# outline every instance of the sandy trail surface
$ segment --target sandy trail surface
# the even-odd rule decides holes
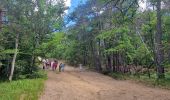
[[[48,79],[45,84],[45,88],[43,93],[40,98],[40,100],[170,100],[170,91],[161,89],[148,87],[140,84],[134,83],[129,81],[125,81],[115,80],[110,77],[94,72],[90,71],[85,71],[81,72],[77,69],[70,66],[66,65],[65,70],[65,72],[54,72],[49,70],[48,73]]]

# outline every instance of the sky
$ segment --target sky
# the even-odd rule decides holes
[[[71,6],[71,0],[66,0],[65,2],[66,6]]]
[[[140,8],[143,12],[146,8],[146,0],[140,0],[139,3]]]
[[[73,11],[79,4],[84,3],[87,1],[85,0],[65,0],[66,7],[67,5],[69,8],[68,12],[67,10],[66,13],[69,13]]]
[[[75,7],[76,8],[78,5],[78,4],[86,2],[86,0],[65,0],[66,6],[70,7],[71,8],[67,11],[69,12],[73,11]],[[146,9],[146,0],[139,0],[139,4],[141,9]]]
[[[79,4],[84,3],[88,0],[65,0],[65,5],[69,7],[70,8],[66,11],[65,12],[67,15],[73,11],[74,11],[74,10]],[[140,0],[139,3],[141,12],[142,10],[143,12],[146,8],[146,2],[145,4],[146,0]],[[68,25],[68,26],[71,25],[73,22],[70,22]],[[70,23],[71,23],[71,24],[70,24]]]
[[[65,10],[66,15],[66,19],[64,20],[67,20],[67,15],[72,12],[74,11],[74,10],[78,5],[86,2],[86,0],[65,0],[66,7],[67,5],[69,8],[66,12]],[[65,26],[69,26],[74,24],[75,23],[71,21]]]

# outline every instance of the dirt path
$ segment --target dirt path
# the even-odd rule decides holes
[[[64,72],[59,73],[55,73],[51,71],[48,72],[48,79],[45,84],[45,88],[44,92],[40,98],[40,100],[170,100],[170,91],[161,89],[151,88],[141,85],[137,84],[127,81],[121,81],[115,80],[107,76],[102,75],[98,73],[92,72],[90,71],[80,72],[76,69],[73,68],[69,66],[66,66],[66,71]]]

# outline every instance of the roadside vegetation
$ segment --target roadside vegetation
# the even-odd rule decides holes
[[[143,74],[143,75],[138,76],[129,74],[115,73],[108,73],[110,74],[102,73],[104,74],[114,78],[114,79],[119,80],[129,80],[133,82],[137,82],[136,83],[145,85],[151,87],[158,87],[163,89],[167,89],[170,90],[170,83],[169,85],[170,81],[170,73],[166,73],[166,78],[164,79],[157,79],[157,78],[156,74],[153,73],[149,79],[148,76]]]
[[[0,0],[0,83],[0,96],[3,100],[8,99],[24,97],[26,99],[37,99],[39,92],[37,91],[42,91],[45,74],[40,71],[38,57],[45,58],[53,58],[65,60],[69,63],[76,66],[82,64],[100,73],[103,73],[119,79],[131,79],[157,86],[169,87],[170,73],[170,0],[88,0],[84,3],[80,3],[73,11],[66,14],[68,7],[65,6],[65,0],[58,0],[54,3],[55,0]],[[142,1],[145,1],[146,8],[142,9],[140,6]]]
[[[88,0],[85,4],[81,4],[69,15],[68,20],[71,20],[73,24],[67,27],[65,32],[57,32],[51,40],[42,44],[42,45],[39,49],[46,52],[46,56],[52,57],[51,56],[66,60],[68,62],[73,65],[77,65],[81,64],[97,71],[98,72],[110,74],[115,77],[120,76],[124,77],[127,75],[131,78],[137,79],[156,86],[163,85],[167,86],[169,81],[170,63],[170,43],[169,39],[170,35],[170,29],[169,31],[170,23],[169,0],[148,0],[144,3],[148,6],[143,9],[140,7],[142,0]]]
[[[42,71],[38,72],[39,74],[34,76],[34,77],[32,76],[33,79],[30,78],[30,79],[27,78],[15,80],[11,82],[5,81],[7,82],[0,82],[0,100],[38,100],[39,97],[43,91],[44,87],[44,82],[47,78],[46,72],[45,71]],[[36,77],[38,78],[35,78]]]

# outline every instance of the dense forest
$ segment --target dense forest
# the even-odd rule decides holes
[[[99,72],[108,73],[128,73],[139,76],[144,74],[148,76],[148,78],[157,78],[155,79],[165,78],[169,70],[170,64],[170,29],[170,11],[169,0],[146,0],[146,8],[142,9],[140,6],[143,1],[137,0],[89,0],[84,4],[80,4],[72,13],[67,16],[67,20],[71,24],[66,27],[62,28],[65,30],[62,32],[57,32],[51,40],[42,44],[39,49],[44,52],[45,56],[50,57],[55,57],[67,60],[71,64],[76,65],[81,63],[84,65],[94,69]]]
[[[4,80],[8,79],[12,81],[12,76],[14,79],[39,77],[37,75],[38,69],[36,59],[39,56],[41,56],[38,48],[43,42],[47,42],[50,38],[51,40],[52,35],[55,30],[61,30],[64,24],[63,21],[64,12],[67,8],[62,0],[58,1],[55,5],[51,0],[1,0],[0,3],[1,20],[0,39],[0,78]]]
[[[12,76],[15,79],[22,78],[37,77],[38,64],[37,63],[37,57],[39,56],[43,58],[53,58],[62,59],[74,65],[82,64],[99,72],[108,73],[120,73],[122,74],[129,73],[133,75],[147,75],[150,79],[153,75],[158,79],[165,78],[169,70],[170,66],[170,0],[146,0],[146,6],[143,10],[140,6],[141,0],[89,0],[85,3],[83,3],[76,7],[74,11],[66,14],[65,10],[69,9],[65,5],[63,0],[59,0],[55,2],[51,0],[1,0],[0,3],[1,23],[0,34],[0,78],[12,80]]]

